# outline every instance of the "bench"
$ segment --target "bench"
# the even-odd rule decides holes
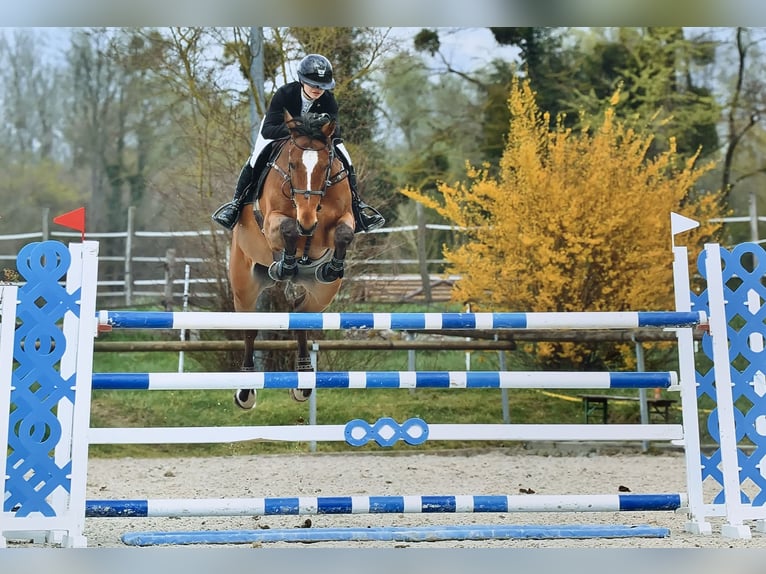
[[[593,416],[600,414],[603,424],[607,424],[608,420],[608,405],[609,401],[624,401],[639,402],[640,398],[636,396],[602,395],[579,395],[583,402],[585,423],[588,424]],[[648,407],[650,419],[654,415],[662,420],[666,423],[670,423],[670,408],[678,401],[674,399],[654,398],[647,398],[646,402]]]

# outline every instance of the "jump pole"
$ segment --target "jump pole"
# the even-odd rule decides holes
[[[90,427],[88,435],[89,444],[215,444],[252,441],[301,442],[317,441],[328,442],[350,442],[356,447],[375,441],[381,446],[392,446],[379,443],[379,432],[371,432],[372,425],[363,420],[354,426],[352,421],[344,425],[285,425],[263,426],[201,427]],[[622,424],[603,425],[583,424],[429,424],[427,428],[403,429],[396,423],[396,437],[386,442],[396,442],[399,438],[410,444],[419,444],[426,441],[550,441],[554,442],[589,441],[668,441],[672,443],[682,443],[684,436],[683,425],[663,424],[642,425],[634,424]]]
[[[126,545],[137,546],[207,544],[247,544],[277,542],[329,542],[333,541],[350,542],[381,541],[410,542],[428,542],[458,540],[562,539],[615,538],[637,537],[662,538],[669,536],[669,529],[644,525],[561,525],[551,526],[529,525],[487,525],[449,526],[425,527],[316,528],[215,531],[158,532],[137,532],[124,534],[121,539]]]
[[[377,389],[396,388],[448,388],[453,389],[486,388],[625,389],[652,388],[669,388],[677,386],[678,380],[675,372],[607,372],[481,371],[325,371],[321,372],[230,372],[208,373],[93,373],[92,388],[96,390],[206,390],[243,388],[264,389],[373,388]]]
[[[566,329],[632,329],[648,327],[663,328],[693,327],[707,324],[706,312],[520,312],[498,313],[279,313],[193,312],[149,312],[100,310],[98,314],[98,327],[103,331],[114,329],[205,329],[228,330],[255,329],[282,330],[334,330],[343,329],[404,330],[521,329],[561,330]]]
[[[143,499],[121,500],[88,500],[86,504],[86,517],[146,517],[282,516],[376,514],[485,513],[572,512],[674,511],[686,505],[687,499],[684,493],[668,494],[553,495],[444,495],[288,497],[212,499]]]

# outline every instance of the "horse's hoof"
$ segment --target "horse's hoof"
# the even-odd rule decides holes
[[[332,264],[328,262],[318,267],[315,272],[315,277],[318,282],[325,284],[330,284],[344,277],[344,270],[342,269],[338,270],[330,265]]]
[[[288,280],[296,276],[298,272],[297,264],[295,264],[291,267],[285,267],[283,261],[276,261],[271,263],[268,269],[268,274],[271,279],[275,281],[281,281]]]
[[[241,389],[236,391],[234,395],[234,401],[237,406],[244,410],[252,410],[256,405],[256,391],[253,389]]]
[[[278,262],[273,262],[268,268],[268,274],[269,278],[275,281],[281,281],[281,277],[279,276],[281,269],[278,264]]]
[[[310,397],[312,393],[312,389],[290,389],[290,394],[293,399],[298,402],[304,402]]]

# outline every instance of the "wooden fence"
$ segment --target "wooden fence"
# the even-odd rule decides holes
[[[98,240],[102,243],[99,258],[98,304],[102,308],[132,307],[136,305],[162,305],[169,310],[188,302],[195,307],[214,306],[228,291],[224,262],[217,262],[209,256],[193,256],[188,253],[204,254],[203,243],[212,241],[211,236],[220,236],[223,243],[228,244],[227,231],[214,229],[183,231],[144,231],[136,229],[135,207],[127,210],[126,231],[88,234],[87,239]],[[416,254],[410,259],[387,259],[374,255],[355,262],[351,261],[340,297],[350,301],[394,303],[399,302],[443,302],[449,300],[452,286],[459,277],[439,273],[445,262],[440,259],[427,259],[425,254],[426,234],[427,230],[460,231],[454,226],[426,224],[418,203],[418,225],[381,228],[371,233],[378,234],[415,233]],[[0,280],[9,280],[7,270],[13,267],[19,249],[28,242],[51,239],[78,240],[80,233],[50,230],[51,213],[47,208],[42,210],[40,231],[0,236],[0,272]],[[766,220],[753,214],[749,217],[730,217],[720,220],[726,223],[740,223]],[[759,242],[756,232],[752,240]]]
[[[211,242],[211,235],[219,236],[228,246],[227,230],[145,231],[136,229],[135,208],[130,208],[127,213],[126,231],[87,234],[87,239],[100,241],[98,303],[102,308],[128,307],[145,304],[154,305],[161,304],[168,310],[190,300],[193,306],[206,306],[226,292],[225,262],[217,262],[206,256],[193,256],[188,253],[201,253],[200,245],[206,239]],[[455,276],[447,276],[431,271],[444,264],[444,260],[426,259],[423,253],[419,253],[412,259],[366,258],[356,264],[352,261],[340,296],[352,301],[387,302],[405,302],[448,301]],[[40,231],[0,236],[0,269],[7,270],[13,267],[19,249],[26,243],[51,239],[79,240],[80,234],[76,232],[51,230],[49,224],[51,219],[49,209],[43,209]],[[415,232],[421,239],[427,229],[454,230],[451,226],[423,224],[419,226],[388,227],[371,233],[392,233]],[[421,273],[404,273],[396,271],[404,268],[417,269]],[[376,268],[384,268],[387,272],[374,272]],[[212,273],[217,264],[219,273]]]

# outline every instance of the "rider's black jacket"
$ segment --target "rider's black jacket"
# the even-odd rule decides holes
[[[300,81],[295,81],[283,85],[277,90],[272,98],[261,129],[261,134],[265,139],[274,140],[289,136],[289,132],[284,121],[284,110],[287,110],[293,118],[300,116],[302,106],[301,93],[302,87]],[[338,105],[332,91],[326,91],[314,101],[309,111],[315,113],[327,113],[337,124],[333,138],[340,138],[340,130],[337,122],[338,116]]]

